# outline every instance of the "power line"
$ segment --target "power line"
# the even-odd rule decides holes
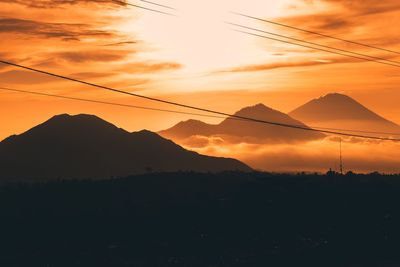
[[[351,51],[330,46],[320,44],[303,40],[271,32],[243,25],[230,22],[226,22],[227,24],[246,29],[255,31],[260,32],[271,35],[288,39],[304,43],[318,46],[339,51],[369,58],[370,59],[364,59],[368,61],[373,61],[379,63],[383,63],[380,61],[385,61],[395,63],[389,65],[400,67],[400,65],[396,65],[400,63],[400,62],[386,59],[381,57],[372,56],[361,53]]]
[[[232,13],[244,17],[268,23],[284,27],[289,28],[323,37],[337,40],[362,46],[396,54],[400,54],[400,52],[363,43],[353,41],[317,32],[304,29],[281,23],[252,16],[248,15],[238,12],[231,12]],[[350,51],[343,49],[328,46],[306,41],[270,32],[264,31],[259,29],[248,27],[246,26],[227,22],[230,24],[240,27],[254,30],[259,32],[263,32],[269,34],[306,43],[312,44],[323,47],[353,54],[370,58],[376,60],[370,60],[380,63],[382,63],[377,60],[381,60],[391,62],[396,64],[400,64],[400,62],[390,60],[380,57],[372,56],[360,53]],[[167,15],[174,16],[178,15],[170,13],[136,5],[128,2],[124,2],[120,0],[112,0],[124,5],[127,5]],[[145,0],[140,0],[140,1],[161,7],[176,11],[177,9],[173,7],[166,5],[160,4],[156,2]]]
[[[121,5],[126,5],[145,10],[158,13],[165,15],[172,16],[176,17],[177,15],[171,13],[158,10],[141,6],[127,2],[122,1],[118,0],[112,0],[112,1],[117,3]]]
[[[24,90],[11,88],[0,87],[0,90],[7,91],[22,93],[37,95],[42,96],[52,97],[71,100],[86,102],[109,105],[125,107],[139,109],[154,111],[166,112],[179,114],[199,116],[205,117],[218,118],[227,118],[221,116],[196,113],[179,111],[177,110],[172,110],[155,108],[126,104],[97,100],[90,99],[84,98],[73,97],[46,93],[31,91]]]
[[[102,86],[72,78],[16,64],[4,61],[0,61],[0,63],[6,64],[26,69],[40,73],[96,87],[121,93],[143,98],[150,100],[183,107],[226,116],[230,119],[248,120],[250,121],[264,123],[273,125],[311,131],[321,132],[330,134],[334,134],[364,138],[384,140],[400,141],[396,139],[350,134],[331,131],[332,130],[338,130],[352,132],[399,135],[395,133],[375,132],[334,128],[314,127],[310,128],[302,125],[294,125],[267,121],[235,115],[225,113],[197,107],[182,104],[144,96],[123,91],[108,87]],[[144,107],[123,104],[101,101],[62,96],[14,89],[0,88],[0,89],[21,92],[36,94],[46,96],[50,96],[74,100],[106,104],[144,109],[169,112],[192,115],[219,118],[227,118],[225,117],[216,116],[194,113],[184,112],[169,110]],[[400,62],[393,61],[340,49],[326,46],[289,37],[237,24],[229,23],[233,25],[273,35],[280,36],[284,38],[290,39],[319,46],[364,56],[397,63]],[[173,14],[125,2],[118,0],[112,0],[122,5],[131,6],[149,11],[160,13],[166,15],[175,16],[177,15]],[[145,0],[141,0],[141,1],[173,10],[177,10],[175,8],[168,6]],[[240,31],[240,32],[260,37],[283,42],[285,41],[277,39],[246,32]],[[318,48],[311,47],[289,42],[285,42],[288,43],[314,49]],[[349,56],[349,55],[318,49],[322,51],[333,53],[345,56]],[[376,61],[379,63],[400,67],[397,65]],[[352,57],[365,60],[365,58],[350,56]],[[245,16],[244,14],[233,12],[238,15]],[[250,18],[263,20],[258,18],[246,16]]]
[[[110,91],[128,95],[161,103],[177,106],[200,111],[220,115],[246,120],[272,125],[283,127],[296,129],[308,131],[319,132],[329,134],[347,136],[363,138],[367,139],[371,139],[391,141],[400,141],[400,139],[387,138],[381,137],[370,136],[358,134],[352,134],[335,131],[325,130],[321,130],[310,128],[306,126],[301,126],[269,121],[231,114],[223,112],[213,110],[180,103],[142,95],[121,90],[96,84],[73,78],[49,72],[37,69],[6,61],[0,59],[0,63],[16,67],[51,76],[66,80],[67,80]]]
[[[168,9],[173,10],[177,10],[176,8],[169,6],[165,5],[150,1],[146,0],[140,0],[140,1],[150,4],[154,5]]]
[[[32,91],[23,90],[19,89],[0,87],[0,90],[7,91],[22,93],[58,98],[78,101],[102,104],[132,108],[163,112],[197,116],[214,118],[225,119],[237,120],[242,121],[248,121],[246,120],[230,117],[213,115],[196,113],[179,111],[177,110],[173,110],[154,108],[147,107],[113,102],[104,101],[73,97],[61,95],[45,93]],[[400,135],[400,133],[385,132],[367,131],[358,130],[350,129],[332,128],[324,127],[316,127],[308,125],[307,126],[314,129],[326,130],[330,130],[350,132],[354,132],[374,134],[396,135]],[[304,126],[302,125],[295,125],[298,126]]]
[[[342,138],[340,138],[340,174],[343,175],[343,165],[342,150]]]
[[[300,42],[338,51],[340,51],[336,52],[324,49],[319,49],[314,47],[306,46],[295,43],[290,42],[286,42],[286,43],[300,46],[312,49],[335,54],[338,55],[345,56],[368,61],[396,67],[400,67],[400,62],[387,59],[381,57],[373,56],[351,51],[334,47],[324,45],[299,39],[275,33],[266,31],[251,27],[230,22],[225,22],[228,24],[239,27],[267,34]],[[176,16],[178,15],[170,13],[147,8],[143,7],[127,2],[123,2],[119,0],[113,0],[119,3],[145,9],[151,11],[153,11],[167,15]],[[160,4],[156,2],[145,0],[140,0],[143,2],[155,5],[173,10],[178,10],[173,7]],[[246,17],[263,21],[265,20],[258,18],[235,12],[232,13]],[[280,40],[263,36],[263,37],[268,39],[282,42],[284,40]],[[258,35],[242,31],[238,31],[240,32],[250,34],[255,36],[262,37]],[[343,54],[345,53],[351,54],[353,55]],[[267,19],[265,22],[269,22]],[[280,24],[276,23],[279,25],[284,26]],[[340,52],[344,52],[344,53],[339,53]]]
[[[361,57],[357,56],[350,55],[339,52],[337,52],[321,48],[314,47],[293,42],[283,40],[266,36],[249,32],[246,31],[236,30],[235,31],[249,35],[262,38],[280,42],[293,45],[300,46],[306,48],[322,51],[339,55],[353,58],[358,59],[370,61],[374,61],[378,63],[397,67],[400,67],[399,65],[396,65],[391,63],[374,60]]]
[[[319,32],[309,30],[278,22],[260,18],[242,13],[238,12],[230,12],[233,14],[244,17],[259,21],[284,27],[300,31],[315,35],[344,42],[374,49],[392,53],[399,54],[400,56],[400,52],[372,45],[354,41],[321,33]],[[119,0],[112,0],[124,5],[129,5],[135,7],[144,9],[150,11],[161,13],[167,15],[173,16],[177,16],[177,15],[169,13],[140,6]],[[147,3],[172,10],[178,10],[175,8],[167,5],[159,4],[159,3],[147,0],[140,0],[143,2]],[[378,59],[378,57],[371,56],[365,55],[365,56],[374,58]],[[391,60],[381,59],[386,61],[395,62]],[[337,48],[333,48],[331,49],[342,50]],[[357,55],[358,53],[353,52]],[[272,32],[268,34],[273,34]],[[348,53],[353,53],[352,51]],[[285,37],[288,38],[290,37]],[[324,45],[319,45],[322,46]]]
[[[369,59],[355,57],[359,59],[364,59],[368,61],[373,61],[379,63],[388,64],[380,61],[379,60],[390,62],[397,64],[400,64],[400,62],[390,60],[383,58],[350,51],[320,44],[306,41],[287,36],[274,33],[254,28],[234,23],[226,22],[229,24],[240,27],[272,35],[301,42],[309,44],[315,45],[326,48],[353,54],[355,55],[368,57]],[[356,130],[344,129],[333,128],[319,127],[311,127],[315,129],[332,130],[336,130],[352,132],[368,133],[377,134],[381,134],[400,135],[400,133],[394,133],[367,131]],[[397,53],[399,52],[384,49],[359,43],[337,38],[331,36],[325,35],[310,31],[304,30],[310,33],[318,34],[322,36],[340,40],[370,47],[382,50]],[[140,1],[173,10],[178,10],[175,8],[170,6],[164,5],[155,2],[144,0]],[[232,13],[254,19],[263,20],[258,18],[235,12]],[[278,23],[274,23],[277,25],[291,27],[289,26]],[[389,65],[400,67],[399,65],[389,64]],[[273,23],[272,21],[262,20],[264,21]],[[349,56],[344,54],[340,54],[338,55]],[[218,117],[221,118],[227,118],[225,117]],[[325,52],[331,52],[330,50]],[[301,28],[297,30],[302,30]],[[311,49],[316,49],[315,47]],[[196,115],[195,113],[191,115]],[[291,28],[298,29],[293,27]]]
[[[384,48],[363,43],[350,40],[325,34],[320,33],[318,32],[300,28],[282,23],[280,23],[273,21],[256,17],[238,12],[230,12],[233,13],[233,14],[252,19],[284,27],[316,35],[323,37],[341,41],[357,45],[375,49],[387,52],[398,54],[400,54],[400,52]]]

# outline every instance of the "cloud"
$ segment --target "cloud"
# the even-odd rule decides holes
[[[395,11],[400,9],[400,2],[397,0],[387,0],[383,1],[369,0],[323,0],[323,1],[344,7],[344,8],[357,13],[360,15],[365,15],[383,13],[391,11]]]
[[[329,4],[324,11],[319,12],[306,15],[286,17],[281,18],[280,22],[298,27],[304,29],[315,31],[355,41],[369,43],[373,45],[394,45],[398,44],[398,34],[393,27],[398,21],[398,15],[394,12],[400,10],[400,1],[396,0],[377,1],[373,0],[302,0],[310,5],[311,10],[314,4]],[[346,49],[353,48],[358,49],[363,48],[358,46],[344,46],[337,42],[314,35],[300,32],[296,34],[309,40],[321,40],[325,43],[333,43]],[[381,16],[385,16],[384,20]]]
[[[120,46],[127,45],[136,44],[139,42],[135,41],[124,41],[122,42],[118,42],[102,45],[105,46]]]
[[[302,0],[309,5],[310,10],[317,9],[317,7],[324,7],[324,9],[304,15],[284,17],[280,18],[279,22],[304,29],[313,31],[353,41],[372,45],[385,47],[393,50],[397,45],[399,41],[398,33],[393,26],[399,22],[399,18],[396,11],[400,10],[400,1],[396,0],[379,1],[371,0]],[[303,38],[309,41],[317,41],[325,45],[329,45],[372,55],[379,53],[379,51],[361,46],[338,41],[299,31],[294,31],[298,38]]]
[[[46,83],[56,81],[60,81],[57,78],[42,74],[34,73],[29,71],[15,70],[12,70],[0,73],[0,83],[9,84],[29,84],[42,83]]]
[[[247,65],[233,68],[226,70],[221,71],[223,72],[251,72],[264,71],[282,68],[304,67],[324,65],[332,64],[347,63],[353,63],[362,62],[362,60],[347,58],[343,57],[343,58],[336,57],[338,58],[327,58],[323,59],[317,58],[312,60],[302,61],[286,61],[263,64]]]
[[[0,18],[0,33],[6,33],[21,34],[35,36],[39,36],[49,38],[60,38],[64,40],[79,40],[84,37],[111,37],[115,35],[115,33],[109,31],[97,30],[92,29],[91,26],[84,24],[58,23],[50,23],[31,20],[26,20],[14,18]]]
[[[323,64],[323,63],[315,61],[305,61],[301,62],[280,62],[264,64],[250,65],[243,66],[230,69],[225,72],[246,72],[263,71],[277,69],[281,68],[298,67],[302,67],[319,65]]]
[[[117,73],[111,72],[82,72],[78,73],[74,73],[69,76],[80,79],[97,78],[111,77],[112,76],[117,75]]]
[[[280,20],[281,23],[292,25],[294,26],[301,25],[299,28],[307,29],[315,31],[319,31],[325,33],[328,31],[340,31],[356,25],[352,18],[347,16],[337,16],[341,11],[333,9],[326,12],[321,13],[317,14],[296,16],[290,17],[285,17]],[[309,37],[314,35],[306,35]]]
[[[126,0],[33,0],[35,1],[29,0],[0,0],[0,3],[11,3],[18,4],[33,8],[55,8],[67,5],[86,4],[97,4],[111,6],[118,6],[125,5]]]
[[[136,51],[116,50],[90,50],[88,51],[69,51],[53,53],[52,55],[58,58],[60,58],[66,61],[75,63],[94,62],[102,62],[117,61],[121,60],[125,58],[130,54]]]
[[[132,74],[141,73],[148,73],[164,71],[171,70],[176,70],[182,68],[182,65],[178,63],[170,62],[152,63],[154,62],[136,62],[134,63],[124,64],[124,66],[118,70],[128,73]]]
[[[251,144],[242,142],[232,143],[220,137],[216,138],[214,137],[208,138],[204,136],[194,136],[179,143],[186,148],[201,153],[214,156],[231,157],[241,160],[248,164],[254,168],[266,171],[288,172],[309,171],[315,171],[324,172],[331,168],[336,169],[339,165],[339,145],[337,137],[328,137],[323,140],[310,142],[306,142],[301,144]],[[370,172],[375,171],[400,173],[400,144],[395,142],[372,141],[364,139],[346,138],[342,138],[343,155],[345,170],[347,171]]]
[[[204,148],[211,145],[222,145],[226,142],[225,141],[222,137],[217,136],[213,136],[209,137],[199,135],[195,135],[183,140],[183,145],[186,145],[192,148]]]

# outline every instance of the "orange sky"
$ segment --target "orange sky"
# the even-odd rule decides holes
[[[118,5],[108,0],[36,0],[0,0],[0,58],[124,90],[229,112],[234,112],[245,106],[261,102],[276,109],[287,112],[311,99],[330,92],[341,92],[349,95],[390,120],[400,123],[399,89],[400,69],[371,62],[364,62],[245,35],[232,30],[224,21],[239,23],[282,34],[311,41],[378,56],[390,56],[391,60],[400,60],[396,55],[315,37],[280,27],[264,24],[233,15],[228,11],[236,11],[387,48],[400,51],[398,26],[400,22],[400,2],[396,0],[377,1],[371,0],[246,0],[192,1],[184,0],[156,1],[177,8],[178,17],[167,16],[131,7]],[[0,92],[0,139],[15,133],[19,133],[56,114],[63,113],[89,113],[98,115],[128,130],[134,131],[145,128],[156,131],[166,128],[189,116],[132,109],[10,93]],[[6,87],[102,100],[164,108],[168,107],[129,97],[0,65],[0,87]],[[137,0],[130,0],[131,3],[153,8],[159,8]]]

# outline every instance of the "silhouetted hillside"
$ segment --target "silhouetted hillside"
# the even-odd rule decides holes
[[[400,126],[390,121],[389,121],[365,107],[361,104],[348,96],[336,93],[332,93],[317,99],[312,100],[289,113],[289,115],[310,125],[314,126],[343,128],[374,131],[392,131],[400,133]]]
[[[204,156],[184,149],[171,141],[167,140],[152,132],[144,131],[130,133],[111,124],[93,115],[82,115],[72,116],[64,114],[56,116],[20,135],[9,137],[0,143],[0,181],[17,180],[33,181],[46,179],[85,178],[100,179],[138,174],[153,171],[175,171],[186,170],[212,172],[231,170],[238,170],[247,171],[251,169],[237,160]]]
[[[226,119],[217,125],[207,124],[201,121],[191,120],[181,122],[174,126],[166,130],[158,132],[163,136],[175,140],[187,138],[194,135],[211,136],[222,136],[230,141],[258,143],[273,142],[281,142],[288,143],[313,140],[323,138],[324,135],[316,132],[294,129],[283,127],[246,121],[233,119]],[[274,110],[262,104],[244,108],[234,114],[235,115],[285,124],[297,125],[308,128],[301,122],[293,119],[289,116],[276,110]]]
[[[123,267],[127,266],[144,267],[188,266],[193,267],[217,266],[222,267],[291,267],[295,266],[320,267],[394,267],[400,265],[400,211],[398,205],[400,201],[400,176],[368,175],[325,176],[321,175],[288,175],[226,172],[218,174],[178,173],[160,174],[156,173],[120,179],[97,181],[69,181],[30,185],[0,186],[0,216],[1,228],[0,251],[0,266],[59,267]]]

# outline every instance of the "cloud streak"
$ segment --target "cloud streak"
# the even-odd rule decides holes
[[[0,73],[0,83],[7,84],[34,84],[47,83],[56,81],[60,81],[57,78],[41,74],[34,73],[29,71],[17,70],[9,70],[11,71],[7,71]]]
[[[317,58],[308,60],[298,61],[285,61],[262,64],[249,65],[241,66],[221,71],[222,72],[252,72],[265,71],[283,68],[292,68],[305,67],[326,65],[346,63],[356,63],[363,62],[363,60],[348,58],[336,57],[338,58]]]
[[[119,6],[124,5],[125,1],[126,0],[33,0],[35,1],[29,0],[0,0],[0,3],[10,3],[23,5],[27,7],[34,8],[54,8],[61,7],[66,5],[89,4],[100,4],[104,5],[105,4],[109,6]]]
[[[42,37],[51,38],[60,38],[67,41],[74,40],[79,40],[84,37],[110,37],[115,36],[115,33],[109,31],[99,30],[95,30],[90,26],[86,24],[57,23],[51,23],[43,22],[32,20],[28,20],[13,18],[0,18],[0,33],[8,33],[22,35],[38,36]]]
[[[172,70],[176,70],[182,68],[182,65],[178,63],[172,62],[159,62],[155,63],[151,62],[136,62],[132,63],[124,64],[123,68],[120,68],[119,71],[132,74],[143,73],[148,73],[164,71]]]
[[[365,15],[376,14],[395,11],[400,10],[400,2],[397,0],[387,0],[383,1],[369,0],[322,0],[335,5],[339,5],[348,10],[352,12],[356,12],[360,15]]]
[[[135,51],[117,50],[96,50],[94,51],[90,50],[87,51],[72,51],[58,52],[53,54],[54,57],[60,58],[66,61],[74,63],[97,62],[102,62],[119,61],[124,59]]]

